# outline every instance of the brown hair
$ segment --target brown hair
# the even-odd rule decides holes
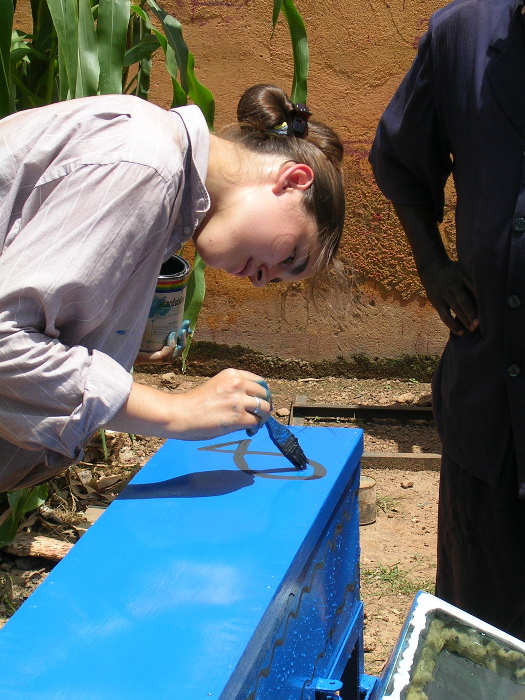
[[[343,145],[339,137],[331,128],[320,122],[313,120],[308,120],[308,128],[304,137],[295,136],[291,128],[274,130],[285,123],[290,125],[296,107],[281,88],[268,84],[259,84],[247,89],[239,101],[237,111],[238,125],[222,130],[218,135],[241,144],[252,151],[279,156],[286,160],[305,164],[312,168],[314,175],[313,184],[304,192],[303,205],[306,213],[314,219],[317,225],[321,250],[315,274],[321,271],[331,263],[338,249],[343,228],[345,213],[345,197],[342,171]]]

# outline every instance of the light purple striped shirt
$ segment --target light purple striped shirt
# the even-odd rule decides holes
[[[82,456],[83,446],[97,428],[109,421],[128,398],[132,380],[129,372],[140,344],[161,263],[189,239],[209,208],[209,197],[204,185],[209,153],[209,132],[202,113],[195,105],[168,111],[132,96],[111,95],[69,101],[14,114],[0,121],[0,490],[14,489],[46,480]],[[192,157],[187,195],[182,202],[185,179],[184,158],[190,136]]]

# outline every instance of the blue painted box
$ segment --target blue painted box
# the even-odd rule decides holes
[[[102,699],[251,700],[314,700],[319,679],[344,679],[344,698],[368,697],[374,682],[362,676],[362,606],[359,600],[358,495],[362,432],[356,428],[293,428],[311,464],[306,471],[297,471],[276,450],[264,430],[250,439],[244,432],[208,442],[167,442],[26,602],[0,632],[0,697],[5,698]]]

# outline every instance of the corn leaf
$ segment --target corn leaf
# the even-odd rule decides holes
[[[99,90],[101,94],[122,93],[123,63],[126,48],[127,33],[130,17],[130,0],[99,0],[97,27],[98,58],[100,66],[100,77]]]
[[[292,101],[296,103],[306,103],[307,99],[307,80],[309,65],[309,57],[308,44],[305,26],[303,21],[292,0],[283,0],[282,5],[282,11],[287,21],[291,37],[294,65],[294,73],[291,96]]]
[[[143,99],[148,99],[150,84],[150,78],[152,66],[152,58],[145,58],[140,61],[138,74],[137,77],[137,87],[134,94]]]
[[[58,39],[59,47],[59,100],[74,98],[77,81],[78,53],[78,27],[79,21],[77,0],[47,0],[49,8]]]
[[[193,54],[189,53],[188,60],[188,67],[189,95],[194,104],[198,105],[205,116],[207,124],[210,129],[213,127],[215,110],[215,104],[213,96],[210,90],[209,90],[196,79],[194,72],[194,59]]]
[[[282,8],[283,2],[283,0],[274,0],[273,13],[272,21],[273,25],[274,30],[275,28]]]
[[[13,19],[14,11],[13,0],[0,0],[0,117],[4,117],[14,111],[14,107],[12,97],[12,93],[10,71],[10,57]]]
[[[76,87],[74,97],[83,97],[96,95],[98,90],[99,72],[98,49],[96,31],[92,13],[90,0],[79,0],[78,13],[79,13],[78,36],[78,62]]]
[[[192,270],[188,280],[186,292],[184,315],[184,319],[190,321],[190,327],[194,332],[205,295],[205,274],[204,276],[205,265],[201,257],[196,253]],[[188,339],[186,347],[182,354],[182,370],[186,371],[186,359],[190,349],[191,343],[191,335]]]
[[[56,60],[58,48],[56,34],[50,12],[46,0],[31,0],[31,7],[33,23],[32,38],[32,47],[39,55],[31,55],[25,78],[25,84],[36,96],[39,103],[48,104],[58,99],[57,66]],[[25,100],[21,99],[21,107],[25,108]]]
[[[11,512],[9,516],[0,526],[0,549],[8,544],[14,539],[21,521],[25,514],[37,508],[45,502],[48,494],[48,488],[47,484],[42,484],[35,487],[16,490],[7,492],[7,499]]]
[[[146,34],[140,41],[140,42],[126,51],[124,56],[123,63],[124,66],[130,66],[140,61],[145,58],[150,58],[151,56],[161,45],[157,37],[151,34]]]
[[[178,70],[175,53],[171,46],[166,41],[165,54],[165,66],[171,78],[172,82],[173,95],[171,107],[172,108],[186,105],[188,101],[187,96],[177,79]]]
[[[162,24],[163,30],[165,31],[167,40],[174,50],[180,74],[180,81],[182,88],[187,95],[189,93],[188,76],[188,61],[189,51],[182,34],[182,26],[178,20],[168,14],[153,0],[146,0],[148,4]]]

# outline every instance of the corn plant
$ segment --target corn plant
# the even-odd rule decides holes
[[[45,502],[48,494],[48,488],[47,484],[41,484],[34,487],[21,489],[8,492],[0,493],[0,504],[4,509],[0,519],[0,548],[10,543],[15,536],[21,521],[27,513],[37,508]]]

